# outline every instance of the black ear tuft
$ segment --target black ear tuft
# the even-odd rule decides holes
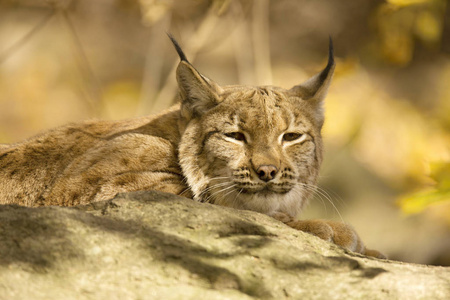
[[[305,100],[309,100],[320,104],[325,97],[327,93],[333,74],[335,67],[335,63],[333,51],[333,44],[330,36],[329,45],[329,53],[328,62],[325,68],[321,72],[307,80],[307,81],[299,85],[295,86],[291,89],[292,94]]]
[[[328,62],[325,68],[319,75],[319,81],[322,82],[327,78],[330,71],[335,65],[334,55],[333,42],[331,36],[329,38],[329,51]]]
[[[334,55],[333,42],[331,36],[329,38],[329,52],[328,65],[326,66],[331,66],[335,64],[334,59]]]
[[[181,60],[181,61],[185,61],[189,63],[189,62],[186,57],[186,56],[178,43],[173,36],[169,33],[167,33],[168,36],[172,42]]]

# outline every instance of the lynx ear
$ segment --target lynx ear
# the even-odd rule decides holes
[[[177,52],[181,60],[177,68],[176,75],[182,103],[181,112],[183,117],[188,120],[201,115],[208,110],[218,104],[219,100],[219,95],[222,89],[215,83],[198,72],[187,59],[181,48],[175,39],[170,34],[169,37],[174,45]]]
[[[329,45],[329,52],[328,63],[324,70],[323,70],[318,74],[312,77],[305,82],[299,85],[293,87],[290,91],[292,94],[305,100],[312,101],[320,105],[326,95],[334,73],[335,65],[334,57],[333,52],[333,44],[330,36]]]

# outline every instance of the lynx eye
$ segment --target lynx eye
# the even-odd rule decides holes
[[[232,132],[228,133],[224,133],[226,134],[224,135],[235,140],[240,141],[245,141],[246,139],[244,134],[240,132]]]
[[[284,140],[282,141],[294,141],[302,137],[304,135],[300,133],[296,133],[292,132],[293,133],[286,133],[284,134],[282,139]]]

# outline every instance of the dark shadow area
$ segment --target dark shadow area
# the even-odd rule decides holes
[[[244,235],[240,241],[240,248],[233,253],[225,253],[220,251],[214,251],[199,244],[194,243],[190,240],[147,226],[138,221],[103,218],[90,215],[85,215],[83,219],[78,219],[91,227],[95,227],[103,231],[118,234],[125,238],[140,239],[155,259],[176,264],[192,273],[210,282],[213,287],[218,288],[236,288],[252,297],[266,297],[270,294],[264,287],[260,285],[256,288],[241,280],[239,275],[221,267],[203,262],[203,258],[216,258],[225,260],[234,257],[247,254],[249,249],[257,247],[264,247],[270,240],[265,236],[269,235],[265,229],[258,225],[235,218],[226,222],[231,225],[229,231],[219,233],[220,237],[224,236],[228,237],[238,235]],[[103,215],[108,215],[108,209],[117,209],[117,206],[111,202],[106,202],[101,209]],[[245,235],[249,234],[257,236],[256,242],[251,242],[247,240]],[[144,201],[138,201],[145,205],[143,202],[157,202],[153,199],[149,197]],[[168,201],[179,202],[179,200],[174,200],[169,196],[161,201]],[[150,205],[141,210],[149,209]]]
[[[273,257],[272,262],[277,268],[288,271],[303,272],[318,270],[328,271],[336,273],[345,273],[356,272],[356,277],[362,277],[372,279],[380,274],[388,271],[381,268],[367,268],[363,266],[356,260],[351,258],[338,256],[324,256],[314,253],[310,254],[315,257],[308,256],[304,261],[298,261],[298,259],[290,259],[286,257],[283,259]],[[318,261],[314,262],[311,261]]]
[[[360,264],[357,260],[350,258],[346,257],[328,256],[326,260],[330,262],[329,269],[336,270],[340,272],[358,271],[358,277],[362,277],[372,279],[382,273],[389,272],[382,268],[366,268]]]
[[[63,214],[53,214],[55,208],[33,209],[22,207],[15,205],[0,205],[0,265],[19,264],[24,264],[31,268],[34,272],[45,272],[46,269],[55,267],[61,260],[79,259],[83,259],[84,255],[81,246],[74,243],[68,238],[71,234],[69,230],[64,226]]]
[[[124,208],[120,215],[114,214],[109,215],[108,209],[120,209],[111,201],[106,201],[83,207],[77,210],[51,207],[41,208],[26,208],[12,205],[0,206],[0,265],[25,264],[35,272],[42,272],[55,267],[63,260],[77,259],[82,261],[85,257],[83,246],[84,238],[70,231],[71,226],[85,228],[87,236],[101,232],[117,235],[124,239],[139,240],[139,245],[143,245],[150,256],[156,260],[175,264],[200,277],[211,283],[215,289],[228,288],[237,289],[253,297],[266,297],[271,294],[260,284],[242,281],[239,275],[221,267],[204,262],[204,258],[228,259],[237,256],[247,254],[249,249],[257,247],[264,247],[270,240],[266,237],[259,237],[257,233],[268,235],[262,227],[236,218],[230,221],[230,232],[223,232],[223,236],[244,235],[242,241],[238,237],[239,248],[233,253],[216,252],[199,244],[150,226],[138,220],[123,220],[122,217],[129,218],[133,217],[128,208]],[[137,213],[153,208],[142,200],[138,205],[144,208]],[[96,216],[82,211],[90,211],[99,210],[102,216]],[[256,239],[251,241],[247,239],[245,234],[256,234]],[[57,215],[52,212],[56,209],[60,210]]]

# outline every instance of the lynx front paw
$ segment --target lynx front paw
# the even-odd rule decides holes
[[[338,222],[319,220],[296,220],[285,223],[289,226],[296,229],[313,234],[327,241],[331,242],[348,250],[377,258],[387,258],[382,254],[375,250],[366,249],[364,245],[355,230],[349,225],[344,223]]]

